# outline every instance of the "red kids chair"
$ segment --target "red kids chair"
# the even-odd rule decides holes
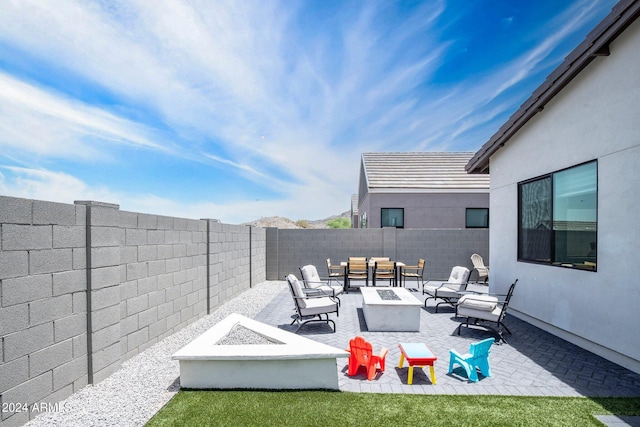
[[[377,366],[379,365],[380,371],[384,373],[385,367],[385,361],[388,350],[387,348],[383,347],[378,355],[373,355],[372,346],[363,336],[356,336],[350,340],[349,349],[350,355],[348,365],[348,376],[354,376],[362,365],[366,368],[367,376],[367,380],[372,380],[376,374]]]

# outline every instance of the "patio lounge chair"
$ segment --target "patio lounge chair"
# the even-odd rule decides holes
[[[461,354],[452,349],[450,351],[450,361],[448,373],[452,373],[455,364],[458,364],[462,366],[466,372],[469,381],[478,382],[478,376],[476,368],[479,368],[481,373],[486,377],[492,376],[488,359],[491,346],[494,342],[494,338],[489,338],[479,342],[470,344],[469,353]]]
[[[401,285],[406,287],[406,278],[415,279],[419,289],[420,285],[424,285],[424,273],[425,259],[419,259],[418,264],[413,266],[405,266],[401,268],[401,272],[400,277],[401,281]]]
[[[486,285],[489,278],[489,267],[485,265],[481,255],[475,253],[470,257],[474,267],[474,271],[478,272],[478,278],[476,279],[476,283],[481,281]]]
[[[304,293],[302,286],[297,278],[294,274],[289,274],[286,278],[294,302],[296,313],[295,317],[291,324],[297,323],[299,324],[295,332],[296,332],[306,324],[312,322],[321,322],[333,325],[333,330],[335,333],[335,322],[329,318],[328,314],[335,312],[338,316],[338,302],[335,298],[318,294],[314,295],[308,295]]]
[[[431,279],[423,284],[423,294],[427,294],[430,296],[425,299],[424,305],[427,306],[427,301],[431,299],[441,299],[443,301],[436,304],[436,312],[437,314],[439,305],[444,304],[448,304],[455,307],[455,304],[460,297],[462,292],[466,291],[466,288],[470,272],[466,267],[458,266],[454,266],[448,279],[442,280],[433,280]]]
[[[313,293],[314,290],[325,295],[335,297],[340,303],[340,300],[337,296],[343,292],[343,287],[340,285],[332,285],[326,280],[320,279],[317,269],[314,265],[307,265],[300,268],[300,270],[303,280],[304,287],[303,291],[307,294]]]
[[[496,324],[495,332],[497,333],[500,341],[506,342],[502,332],[501,327],[511,334],[508,328],[504,325],[503,321],[507,311],[507,308],[518,280],[517,278],[510,286],[507,294],[465,295],[460,298],[456,306],[456,316],[466,317],[466,321],[458,326],[458,335],[460,335],[461,326],[465,325],[468,329],[470,320],[475,326],[480,321],[485,321]],[[502,300],[497,297],[505,297]],[[491,326],[487,328],[493,329]]]
[[[355,375],[360,367],[364,366],[366,370],[368,380],[372,380],[376,374],[378,365],[383,373],[385,369],[385,362],[388,349],[384,347],[381,350],[377,355],[373,354],[372,344],[363,337],[361,336],[356,336],[350,340],[348,352],[350,353],[348,364],[348,375],[351,376]]]

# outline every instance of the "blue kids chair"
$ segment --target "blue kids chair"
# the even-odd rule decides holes
[[[460,364],[465,370],[469,379],[474,382],[478,382],[478,376],[476,371],[476,367],[480,368],[481,373],[488,378],[491,374],[488,358],[491,346],[495,340],[494,338],[489,338],[470,345],[469,353],[461,355],[453,349],[450,350],[450,356],[449,373],[452,373],[454,364]]]

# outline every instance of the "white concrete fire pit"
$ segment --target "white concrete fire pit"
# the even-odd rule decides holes
[[[420,321],[420,311],[423,304],[405,288],[393,287],[377,288],[379,287],[360,287],[363,298],[363,312],[367,326],[369,331],[419,331]]]
[[[344,350],[326,345],[254,320],[238,314],[231,314],[174,354],[171,358],[180,362],[180,383],[182,388],[201,389],[338,389],[337,358],[346,358],[349,354]],[[246,328],[258,337],[257,343],[237,345],[223,344],[236,327]]]

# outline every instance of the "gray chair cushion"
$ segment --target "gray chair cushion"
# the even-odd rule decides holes
[[[496,297],[485,295],[464,295],[458,302],[458,307],[463,307],[478,310],[491,312],[496,308],[498,304],[498,300]]]

